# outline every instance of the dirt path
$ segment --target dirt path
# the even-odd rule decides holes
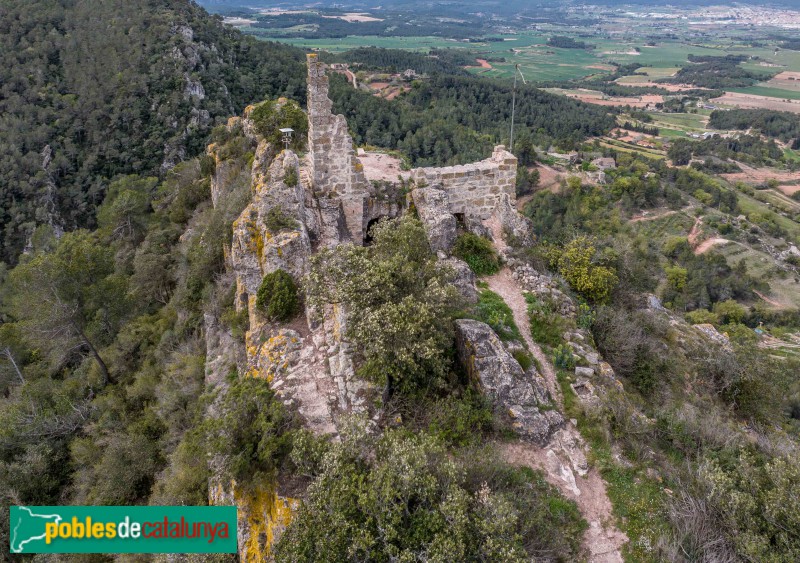
[[[527,302],[512,276],[510,268],[504,268],[498,273],[485,279],[490,289],[502,297],[511,309],[516,323],[530,352],[536,359],[546,380],[549,392],[562,410],[563,408],[563,398],[557,383],[555,371],[546,355],[538,345],[532,340],[529,319],[527,312]]]
[[[703,254],[716,245],[727,244],[725,243],[732,242],[727,239],[716,237],[712,237],[701,242],[694,250],[694,254],[697,255]]]
[[[756,290],[753,290],[756,295],[764,301],[769,304],[775,307],[780,309],[784,309],[789,308],[784,304],[776,301],[768,297],[762,293]]]
[[[567,497],[575,501],[582,515],[589,524],[582,542],[590,563],[623,563],[620,549],[629,539],[612,523],[612,505],[607,495],[605,483],[595,468],[589,468],[585,458],[586,447],[576,428],[569,422],[566,427],[557,432],[548,446],[541,448],[529,443],[520,442],[499,445],[505,461],[518,465],[523,465],[542,470],[550,483],[556,487]],[[511,309],[516,323],[530,352],[536,359],[547,384],[549,391],[563,413],[563,398],[557,383],[555,371],[548,357],[530,336],[530,325],[525,297],[507,267],[498,273],[485,279],[491,290],[501,296]]]
[[[678,213],[674,210],[670,210],[662,213],[657,213],[649,215],[644,215],[644,214],[632,217],[629,222],[632,223],[636,223],[646,221],[651,221],[663,218]]]
[[[503,444],[500,449],[506,462],[517,465],[523,465],[543,471],[549,483],[558,488],[563,495],[576,502],[581,515],[589,524],[582,542],[590,563],[623,563],[620,549],[628,540],[627,536],[614,525],[612,519],[612,506],[607,494],[605,483],[595,468],[590,469],[586,475],[575,477],[569,467],[565,467],[551,447],[542,449],[531,444],[518,442],[511,444]],[[578,433],[572,426],[565,430]]]
[[[700,230],[701,218],[697,217],[695,222],[691,230],[688,235],[687,239],[690,246],[694,247],[697,240],[701,232]]]

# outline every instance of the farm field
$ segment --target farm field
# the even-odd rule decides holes
[[[793,100],[800,100],[800,90],[795,91],[783,89],[779,89],[765,86],[763,82],[762,85],[758,85],[746,88],[733,88],[729,89],[729,92],[777,98],[782,100],[786,99]]]
[[[662,160],[666,158],[664,152],[639,146],[614,139],[607,138],[603,138],[599,145],[619,151],[637,154],[656,160]]]
[[[713,103],[727,105],[747,109],[768,109],[782,111],[786,111],[800,114],[800,98],[794,100],[764,96],[751,93],[735,92],[726,92],[723,96],[712,100]]]
[[[656,67],[641,67],[636,70],[636,74],[622,77],[616,80],[617,83],[624,85],[633,85],[635,86],[645,84],[650,85],[654,80],[672,77],[679,69],[679,67],[668,67],[664,68]]]
[[[546,88],[545,90],[552,93],[563,95],[589,103],[606,106],[630,106],[636,108],[656,107],[654,104],[663,103],[664,99],[662,95],[650,95],[623,97],[619,97],[607,96],[601,92],[584,89],[574,89]]]
[[[796,92],[800,92],[800,72],[785,71],[780,73],[768,81],[762,83],[761,86],[780,90],[787,90]]]
[[[709,119],[706,115],[689,113],[652,113],[653,125],[660,127],[663,125],[676,130],[687,132],[700,132],[705,131]]]
[[[770,179],[775,179],[781,184],[800,184],[800,172],[793,172],[762,167],[763,168],[754,168],[738,162],[742,172],[723,174],[721,176],[730,182],[735,182],[739,181],[751,184],[751,185],[762,184]]]

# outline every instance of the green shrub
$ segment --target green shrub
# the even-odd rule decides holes
[[[209,455],[220,460],[222,472],[227,478],[237,480],[237,486],[255,487],[272,482],[291,452],[294,429],[298,428],[298,422],[275,395],[267,380],[253,377],[242,377],[232,383],[216,408],[217,415],[204,424]]]
[[[476,310],[477,318],[491,327],[503,341],[515,340],[522,341],[521,336],[518,328],[514,321],[513,314],[510,308],[499,294],[486,289],[479,292],[478,302]]]
[[[245,334],[249,327],[249,316],[246,308],[238,312],[237,312],[232,305],[224,310],[220,317],[221,322],[227,326],[228,326],[231,331],[232,336],[237,339],[244,339]]]
[[[470,449],[460,456],[451,454],[438,440],[424,432],[413,434],[402,428],[374,435],[362,427],[342,434],[341,442],[332,443],[320,471],[286,530],[275,547],[276,562],[345,561],[415,561],[423,554],[429,561],[502,561],[512,563],[528,561],[545,552],[553,561],[575,561],[579,554],[581,537],[587,526],[574,503],[560,496],[540,472],[513,467],[499,460],[495,451]]]
[[[797,540],[800,529],[800,501],[796,493],[800,484],[800,465],[796,453],[784,454],[769,460],[742,448],[738,452],[738,458],[729,463],[722,463],[714,459],[708,459],[700,467],[700,479],[709,491],[708,499],[718,515],[720,522],[741,558],[747,561],[796,562],[800,557],[800,545]]]
[[[556,262],[559,272],[575,291],[580,293],[589,300],[603,302],[607,300],[620,280],[612,267],[595,263],[597,256],[596,248],[593,239],[584,235],[574,237],[558,254]]]
[[[527,353],[521,350],[517,350],[512,354],[524,371],[527,371],[531,366],[533,362],[531,356]]]
[[[540,301],[537,297],[527,292],[525,296],[528,306],[528,312],[531,329],[531,335],[534,340],[539,343],[554,347],[558,345],[562,342],[562,336],[564,329],[563,318],[556,312],[551,301]]]
[[[291,276],[283,270],[279,269],[264,277],[257,293],[256,305],[269,319],[277,321],[288,321],[300,312],[300,302],[297,286]]]
[[[297,171],[294,167],[290,167],[290,168],[286,173],[284,177],[283,181],[286,186],[293,187],[297,186],[299,180]]]
[[[256,132],[276,147],[282,147],[282,135],[279,128],[292,128],[294,132],[290,148],[301,151],[304,146],[308,129],[308,122],[306,114],[295,101],[290,100],[283,103],[278,103],[274,101],[267,101],[260,104],[251,112],[250,117],[254,124]]]
[[[719,315],[705,309],[699,309],[686,313],[684,316],[687,322],[691,324],[713,324],[715,325],[719,323]]]
[[[481,433],[491,430],[493,421],[492,411],[488,399],[482,394],[468,391],[464,397],[449,396],[436,402],[432,405],[432,419],[429,424],[428,431],[439,440],[452,447],[462,447],[481,440]]]
[[[586,303],[580,303],[577,314],[577,323],[578,327],[586,330],[590,330],[596,318],[595,314],[591,307]]]
[[[492,275],[500,270],[500,260],[491,242],[487,239],[468,232],[460,235],[457,239],[453,249],[453,255],[465,261],[477,275]]]
[[[297,228],[297,221],[293,218],[286,214],[280,206],[275,206],[268,211],[265,220],[265,225],[271,233],[275,234],[283,230],[292,230]]]
[[[725,301],[715,303],[713,307],[713,311],[719,318],[721,323],[728,324],[733,324],[740,323],[744,318],[747,312],[744,306],[741,305],[733,299],[729,299]]]
[[[573,370],[575,367],[575,360],[572,348],[568,345],[562,344],[554,349],[554,365],[558,368],[566,370]]]

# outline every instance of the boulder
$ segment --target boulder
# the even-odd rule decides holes
[[[511,417],[513,427],[524,438],[542,446],[547,444],[553,434],[566,423],[563,417],[557,410],[552,409],[552,401],[542,377],[532,368],[525,372],[517,361],[510,355],[489,325],[476,320],[462,319],[456,321],[456,340],[459,360],[466,370],[472,382],[482,390],[492,401],[496,409]]]
[[[646,298],[647,300],[647,305],[648,309],[655,311],[667,311],[664,307],[658,297],[652,294],[648,294]]]

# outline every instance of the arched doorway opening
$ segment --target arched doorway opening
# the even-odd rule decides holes
[[[371,244],[373,240],[373,236],[372,231],[374,226],[379,222],[389,218],[385,215],[381,215],[370,220],[367,224],[365,231],[364,240],[364,245],[367,246]]]

